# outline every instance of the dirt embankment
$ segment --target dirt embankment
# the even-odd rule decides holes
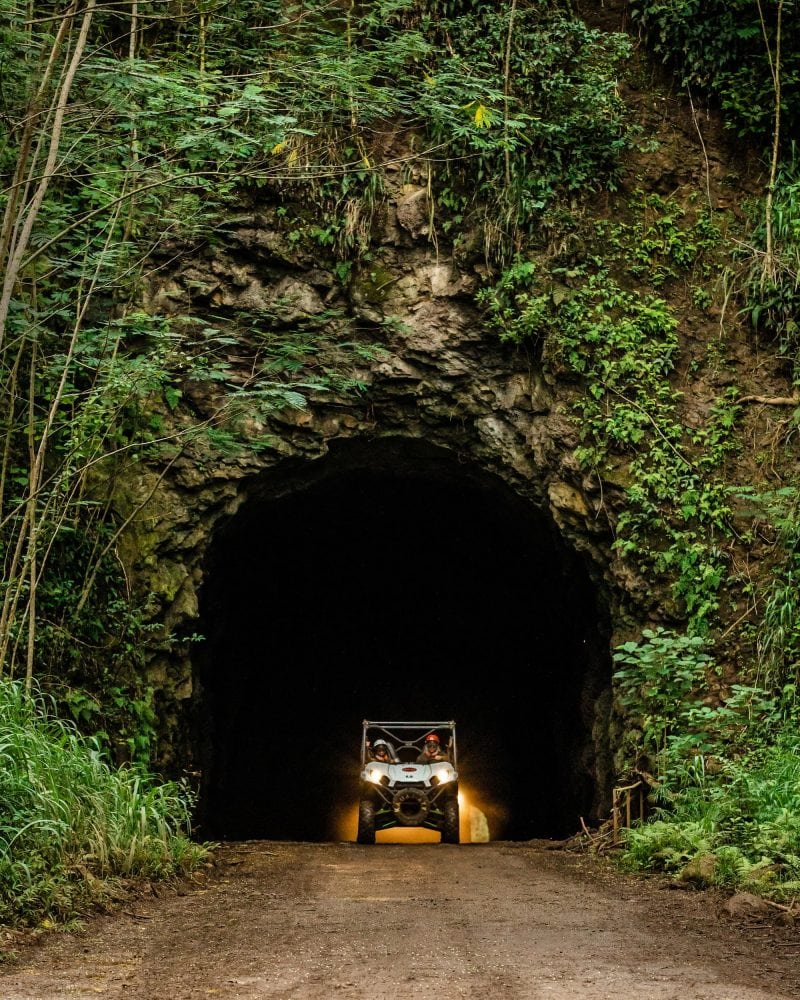
[[[526,844],[494,843],[475,845],[375,845],[248,842],[223,846],[207,881],[186,893],[168,892],[126,903],[122,912],[91,919],[80,933],[50,935],[36,947],[23,947],[16,962],[0,971],[0,995],[6,1000],[63,1000],[98,996],[131,1000],[188,1000],[192,998],[393,1000],[403,996],[585,1000],[775,1000],[800,996],[800,928],[764,918],[729,918],[722,909],[723,898],[695,891],[670,891],[663,882],[624,877],[594,859]]]

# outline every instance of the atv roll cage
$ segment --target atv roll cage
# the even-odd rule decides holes
[[[422,749],[426,735],[435,731],[440,737],[442,748],[454,766],[457,767],[456,724],[454,720],[425,722],[391,722],[362,720],[361,768],[368,762],[370,749],[378,738],[383,739],[389,744],[394,762],[406,763],[415,761]],[[440,731],[444,731],[447,736],[446,740],[441,740]]]

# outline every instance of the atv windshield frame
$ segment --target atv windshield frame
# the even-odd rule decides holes
[[[362,725],[361,758],[362,769],[370,759],[370,749],[377,739],[382,739],[389,743],[393,753],[393,759],[400,763],[414,763],[422,751],[426,735],[435,731],[439,737],[442,750],[448,757],[453,766],[457,768],[456,722],[452,720],[438,721],[375,721],[364,719]]]

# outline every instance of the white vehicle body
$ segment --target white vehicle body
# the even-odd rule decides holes
[[[382,778],[386,776],[388,787],[392,788],[405,784],[415,784],[421,781],[426,788],[443,784],[450,781],[457,780],[457,773],[453,765],[448,762],[436,762],[429,764],[416,763],[412,764],[395,764],[372,761],[366,764],[361,774],[362,780],[380,784]]]

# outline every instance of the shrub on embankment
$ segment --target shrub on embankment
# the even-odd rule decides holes
[[[0,686],[0,923],[31,923],[66,920],[106,894],[119,878],[164,878],[190,871],[205,859],[209,848],[189,840],[191,795],[181,783],[161,783],[141,769],[111,766],[96,742],[81,735],[73,725],[56,718],[47,700],[41,694],[29,695],[19,682],[1,681]]]
[[[708,675],[720,678],[720,668],[708,654],[703,638],[681,636],[659,628],[645,631],[641,642],[626,642],[615,651],[617,693],[632,722],[625,749],[632,774],[647,776],[655,809],[648,822],[626,831],[621,863],[630,869],[665,873],[685,882],[731,890],[744,890],[793,905],[800,893],[800,705],[797,684],[787,683],[776,693],[743,683],[725,686],[716,704],[706,695]]]

